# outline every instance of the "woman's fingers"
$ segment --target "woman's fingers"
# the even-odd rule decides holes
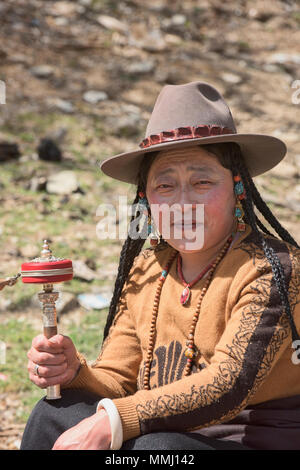
[[[36,336],[32,341],[32,345],[27,354],[29,360],[27,367],[30,380],[40,388],[44,388],[50,385],[63,384],[71,382],[77,373],[80,363],[80,362],[77,356],[76,349],[72,341],[69,337],[58,334],[48,339],[43,335]],[[38,369],[36,369],[36,365],[38,365]]]
[[[40,352],[58,353],[63,352],[64,349],[63,344],[63,340],[55,340],[57,336],[63,336],[61,335],[56,335],[55,337],[48,339],[43,335],[39,335],[32,339],[32,348],[37,350]]]
[[[28,359],[32,361],[34,363],[41,365],[57,365],[61,364],[66,361],[66,357],[65,354],[61,353],[56,354],[43,352],[40,352],[35,349],[31,348],[28,352],[27,355]]]
[[[53,377],[47,377],[49,378],[41,377],[37,376],[33,374],[29,374],[29,377],[32,382],[38,387],[43,389],[49,387],[47,386],[56,385],[60,385],[65,383],[68,379],[68,375],[69,374],[65,373],[64,374]]]
[[[36,385],[41,388],[45,388],[51,385],[62,384],[70,380],[70,376],[71,372],[66,362],[58,366],[42,366],[38,365],[38,369],[36,371],[36,364],[29,361],[27,367],[29,374],[29,379]]]
[[[76,351],[74,346],[70,338],[60,335],[56,335],[48,340],[44,335],[39,335],[32,340],[32,345],[30,349],[27,354],[28,359],[37,364],[42,365],[57,365],[61,364],[70,358],[70,349],[72,352],[71,356],[76,356]]]
[[[68,366],[66,361],[59,365],[50,365],[44,366],[30,361],[28,367],[29,371],[33,374],[37,376],[46,378],[55,377],[59,375],[61,375],[66,371]]]

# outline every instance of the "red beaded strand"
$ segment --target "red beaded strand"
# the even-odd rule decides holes
[[[191,296],[191,292],[190,290],[193,285],[203,278],[203,277],[207,272],[212,267],[213,263],[210,263],[194,280],[188,283],[185,280],[183,276],[182,269],[182,260],[179,252],[177,259],[177,271],[180,278],[184,286],[184,288],[180,298],[180,301],[182,305],[186,305]]]

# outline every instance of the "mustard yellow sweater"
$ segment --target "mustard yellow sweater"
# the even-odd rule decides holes
[[[142,434],[158,431],[191,431],[231,420],[248,405],[262,403],[269,400],[300,395],[300,366],[292,360],[291,333],[289,321],[282,307],[271,268],[259,243],[258,238],[247,224],[246,231],[232,245],[229,251],[218,266],[203,301],[195,333],[195,344],[199,352],[191,376],[183,377],[182,373],[187,360],[184,354],[187,337],[202,286],[205,282],[205,277],[192,287],[191,302],[184,307],[179,301],[183,286],[177,273],[175,260],[172,265],[161,292],[153,359],[150,377],[151,390],[142,390],[144,365],[148,343],[154,296],[160,273],[174,250],[170,247],[159,249],[147,248],[136,257],[127,282],[123,290],[116,317],[96,362],[90,366],[81,355],[82,366],[78,375],[66,388],[82,388],[113,400],[119,412],[123,427],[124,441]],[[287,243],[265,235],[282,263],[285,273],[291,307],[298,332],[300,332],[300,250]]]

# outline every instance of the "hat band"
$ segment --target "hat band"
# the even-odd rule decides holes
[[[226,127],[222,127],[217,125],[201,125],[197,126],[189,126],[176,128],[175,130],[165,131],[155,134],[151,135],[143,140],[139,145],[140,148],[146,148],[160,143],[179,140],[185,139],[189,139],[205,137],[219,135],[228,134],[232,134],[236,133],[231,129]]]

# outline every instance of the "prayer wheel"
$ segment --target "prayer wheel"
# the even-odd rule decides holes
[[[26,284],[43,284],[43,291],[38,293],[38,298],[42,304],[43,322],[43,330],[44,334],[48,339],[57,334],[57,322],[56,307],[55,303],[59,297],[59,293],[53,289],[55,284],[73,279],[73,272],[72,261],[67,259],[53,257],[48,241],[44,240],[43,248],[39,257],[32,260],[21,265],[21,274],[22,282]],[[48,386],[46,398],[50,400],[61,398],[60,391],[60,385]]]

